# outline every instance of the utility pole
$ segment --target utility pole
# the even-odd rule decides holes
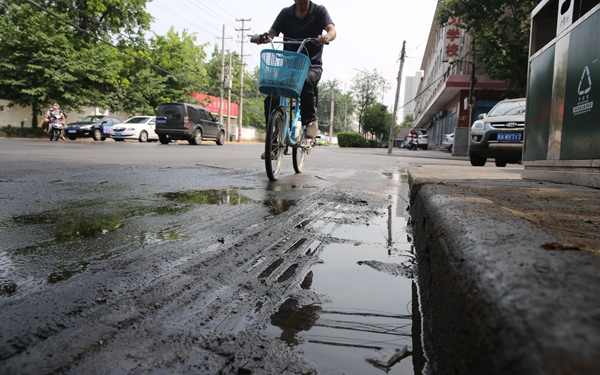
[[[345,103],[345,107],[344,120],[344,131],[348,132],[347,125],[347,106],[348,106],[347,102],[347,98],[344,99]],[[344,95],[347,95],[346,88],[346,84],[344,84]]]
[[[344,123],[344,131],[348,131],[347,126],[347,107],[348,105],[346,101],[345,106]]]
[[[331,88],[331,105],[330,122],[329,141],[329,145],[332,145],[333,131],[334,111],[334,94],[333,85]]]
[[[228,78],[226,85],[226,87],[228,91],[228,96],[227,117],[227,130],[228,136],[231,135],[231,92],[233,79],[232,74],[232,55],[230,51],[229,56]]]
[[[237,141],[240,142],[242,137],[242,131],[243,109],[243,90],[244,68],[244,39],[245,37],[244,32],[250,30],[244,27],[246,21],[251,21],[251,19],[237,19],[235,20],[242,23],[242,29],[235,29],[242,32],[241,37],[241,53],[240,76],[240,95],[239,102],[238,125],[238,137]]]
[[[223,111],[224,89],[224,81],[225,59],[224,51],[225,43],[225,25],[223,25],[222,32],[222,47],[221,52],[222,56],[221,60],[220,79],[220,96],[219,107],[218,120],[222,125],[223,115]]]
[[[397,80],[397,84],[395,100],[392,119],[388,143],[388,154],[392,153],[394,134],[396,122],[398,105],[400,90],[402,75],[403,66],[405,58],[405,46],[406,42],[404,40],[401,52],[400,63],[398,75]]]
[[[470,81],[469,100],[468,98],[469,104],[469,122],[468,127],[470,128],[472,125],[472,118],[473,104],[473,99],[475,84],[477,83],[477,79],[475,74],[476,68],[473,56],[471,56],[472,61],[473,60],[470,64],[471,64],[471,76]],[[475,40],[473,39],[472,41],[471,50],[474,51],[475,49]]]

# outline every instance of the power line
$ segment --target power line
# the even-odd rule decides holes
[[[228,14],[235,19],[236,19],[236,17],[230,13],[225,9],[218,4],[218,3],[213,0],[211,0],[212,2]]]
[[[224,23],[235,28],[236,25],[227,20],[209,7],[204,4],[195,2],[196,1],[192,0],[190,3],[198,8],[204,12],[208,12],[213,14],[214,16],[215,17],[219,19]],[[236,17],[232,16],[234,20],[235,18]]]
[[[153,4],[155,5],[171,15],[196,29],[199,30],[206,32],[210,34],[214,34],[214,32],[204,28],[198,26],[194,23],[187,19],[182,17],[168,8],[158,3]]]

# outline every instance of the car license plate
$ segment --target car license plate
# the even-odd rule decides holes
[[[114,133],[114,136],[120,136],[123,134],[119,133]]]
[[[498,133],[497,140],[500,141],[521,141],[522,139],[522,134],[520,133]]]
[[[164,119],[160,119],[155,122],[162,124],[166,123],[166,120]]]
[[[76,130],[68,130],[68,133],[76,133]]]

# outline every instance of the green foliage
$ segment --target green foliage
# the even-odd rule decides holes
[[[22,127],[15,127],[8,125],[0,128],[0,133],[4,133],[7,137],[44,137],[48,135],[40,128]]]
[[[195,34],[191,34],[185,29],[181,35],[172,28],[163,36],[155,34],[149,41],[152,60],[155,64],[176,75],[177,76],[170,75],[163,71],[158,71],[159,76],[165,77],[165,88],[162,93],[161,101],[190,101],[189,93],[196,91],[206,93],[206,88],[209,80],[206,74],[205,61],[207,55],[204,49],[207,45],[196,45],[196,38]]]
[[[392,114],[387,111],[387,106],[377,103],[366,109],[363,118],[363,129],[372,133],[376,134],[377,137],[381,139],[388,136],[392,120]]]
[[[382,92],[390,88],[390,84],[379,73],[376,68],[372,71],[368,71],[364,70],[359,72],[353,79],[351,90],[356,101],[359,114],[359,128],[362,133],[366,133],[368,128],[365,124],[365,111],[377,103],[377,96]]]
[[[32,127],[37,126],[39,115],[44,113],[49,105],[56,100],[65,111],[76,110],[90,104],[118,112],[152,114],[161,101],[193,101],[188,94],[194,91],[219,96],[220,86],[221,52],[216,46],[209,61],[207,61],[206,44],[197,44],[196,35],[185,30],[181,34],[170,30],[164,35],[154,35],[147,41],[142,33],[149,28],[151,17],[145,10],[147,0],[63,0],[59,2],[44,0],[37,2],[47,10],[76,25],[77,29],[24,2],[8,2],[0,0],[0,39],[3,43],[0,58],[0,96],[11,100],[8,106],[32,106]],[[244,75],[245,99],[244,122],[264,130],[263,95],[258,93],[257,84],[258,70]],[[234,52],[227,52],[225,63],[227,67],[231,54],[233,82],[232,101],[239,102],[240,76],[240,57]],[[110,46],[116,42],[118,49]],[[106,41],[101,44],[96,38]]]
[[[152,19],[151,15],[145,10],[146,6],[147,0],[63,0],[59,1],[49,0],[35,2],[61,16],[65,17],[82,29],[97,35],[101,35],[121,33],[125,33],[129,35],[139,33],[144,30],[148,30]]]
[[[265,132],[266,128],[264,112],[264,97],[258,98],[252,97],[254,98],[247,98],[244,100],[243,115],[243,126],[252,126],[261,132]]]
[[[362,134],[353,132],[341,132],[337,134],[338,142],[339,147],[365,147],[366,141]]]
[[[244,77],[244,98],[243,117],[242,121],[243,125],[251,126],[255,127],[258,131],[262,132],[266,131],[266,126],[264,114],[264,102],[265,96],[258,91],[258,86],[259,68],[257,67],[251,72],[245,72]],[[233,86],[237,88],[237,93],[239,93],[239,67],[236,81],[236,74],[234,77]],[[239,94],[234,96],[239,99]],[[232,101],[234,97],[232,94]]]
[[[64,109],[77,108],[86,103],[92,102],[104,105],[105,88],[119,80],[117,73],[120,63],[116,60],[114,51],[104,44],[87,43],[77,38],[69,27],[59,22],[50,22],[45,15],[27,4],[22,5],[12,4],[4,9],[5,13],[0,19],[0,38],[3,52],[0,56],[0,95],[12,100],[9,105],[33,106],[32,127],[37,126],[37,116],[44,112],[47,105],[54,101],[58,101]]]
[[[319,95],[317,112],[319,119],[319,126],[321,131],[328,134],[330,130],[331,106],[331,97],[333,92],[334,102],[334,108],[333,133],[336,134],[339,132],[348,130],[343,127],[349,123],[348,118],[356,110],[356,103],[350,93],[342,93],[340,89],[340,82],[336,80],[319,82]]]
[[[413,125],[414,119],[414,115],[412,114],[407,114],[405,117],[403,122],[401,123],[401,127],[412,127]]]
[[[540,1],[534,0],[500,0],[496,1],[480,0],[443,0],[443,6],[437,16],[438,23],[444,25],[451,15],[461,16],[462,27],[472,35],[475,41],[473,57],[476,65],[490,78],[504,81],[523,95],[525,94],[527,82],[528,61],[530,26],[530,13]]]

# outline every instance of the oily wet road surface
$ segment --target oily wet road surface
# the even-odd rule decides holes
[[[290,374],[305,373],[420,373],[423,365],[418,332],[412,323],[419,313],[412,278],[414,265],[406,227],[406,187],[402,171],[343,172],[333,181],[301,175],[292,183],[265,183],[262,174],[210,169],[154,169],[142,174],[127,168],[121,170],[59,176],[51,182],[28,176],[1,183],[13,191],[10,203],[12,215],[1,215],[0,274],[3,290],[0,299],[3,329],[0,335],[0,370],[4,373],[214,374],[219,373]],[[53,201],[44,199],[48,183],[60,186]],[[405,348],[397,363],[385,363]],[[75,188],[82,192],[76,200],[70,199]],[[120,173],[126,177],[112,180],[109,174]],[[356,181],[366,181],[371,185],[357,188]],[[30,192],[18,191],[26,182]]]

